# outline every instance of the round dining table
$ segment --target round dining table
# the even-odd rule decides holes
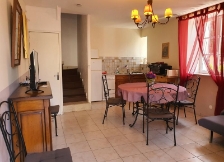
[[[147,89],[146,82],[137,82],[135,83],[128,83],[122,84],[118,86],[118,95],[121,95],[122,92],[123,99],[129,102],[136,102],[141,100],[141,97],[144,97],[145,100],[147,97]],[[179,86],[178,97],[177,101],[186,100],[187,98],[187,92],[185,87],[181,86]],[[178,87],[173,84],[165,83],[157,83],[153,85],[154,88],[158,88],[163,87],[172,88],[174,89]]]

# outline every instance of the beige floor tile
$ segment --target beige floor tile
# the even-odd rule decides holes
[[[133,145],[131,144],[127,144],[123,145],[115,146],[114,148],[119,155],[119,156],[123,158],[123,157],[135,155],[140,154],[142,153]]]
[[[199,156],[198,158],[204,162],[223,162],[224,161],[224,157],[221,156],[217,154],[206,154],[208,155]]]
[[[114,136],[106,137],[108,141],[109,141],[112,146],[116,146],[126,144],[132,143],[123,135],[119,135],[121,136]]]
[[[124,161],[120,158],[118,159],[106,161],[107,162],[122,162]]]
[[[74,134],[65,136],[66,143],[68,144],[77,142],[86,141],[86,139],[83,133],[76,133],[78,134]]]
[[[190,143],[192,144],[187,144],[180,146],[192,154],[196,156],[204,155],[212,153],[211,152],[211,151],[207,149],[205,148],[207,147],[204,147],[196,143]]]
[[[224,150],[224,146],[219,143],[214,143],[216,142],[209,143],[209,140],[205,140],[207,141],[202,141],[198,142],[200,145],[205,147],[209,150],[213,152],[223,151]]]
[[[203,162],[201,160],[196,157],[188,159],[181,161],[182,162]]]
[[[153,143],[160,148],[163,149],[167,148],[172,147],[174,146],[174,142],[168,138],[164,136],[162,137],[156,138],[152,140],[151,139],[152,143]]]
[[[111,123],[109,122],[105,122],[104,124],[102,124],[102,120],[100,120],[100,123],[96,123],[98,128],[101,130],[112,129],[116,127]]]
[[[179,146],[173,146],[175,147],[165,149],[162,151],[164,151],[170,156],[174,159],[178,161],[183,160],[190,159],[188,158],[196,157],[181,147]]]
[[[163,151],[161,150],[156,150],[158,151],[154,151],[145,153],[144,154],[150,161],[151,162],[175,162],[175,160]]]
[[[81,127],[83,133],[84,131],[84,133],[87,132],[97,131],[100,129],[96,126],[98,125],[92,124],[94,125],[86,125]]]
[[[89,145],[91,149],[91,150],[95,150],[105,148],[111,147],[111,145],[109,141],[105,138],[101,139],[92,140],[88,141]]]
[[[132,109],[128,110],[128,105],[125,106],[125,110],[126,116],[125,121],[125,125],[123,125],[122,118],[122,112],[120,107],[112,107],[109,109],[108,116],[105,120],[104,124],[102,124],[103,117],[105,110],[105,101],[103,102],[95,102],[91,103],[92,109],[87,111],[69,112],[57,116],[58,130],[58,137],[55,136],[54,120],[51,121],[52,127],[52,135],[53,149],[58,149],[68,147],[70,148],[74,162],[100,162],[98,161],[107,162],[140,161],[161,162],[172,162],[176,161],[181,162],[224,162],[224,137],[218,134],[214,133],[213,142],[209,144],[210,131],[200,126],[195,124],[194,117],[191,111],[187,112],[187,118],[184,117],[183,110],[180,110],[179,123],[176,127],[176,132],[177,146],[174,146],[173,139],[173,129],[166,134],[165,129],[165,125],[163,121],[155,121],[149,124],[149,146],[146,145],[146,133],[142,133],[142,124],[143,120],[141,115],[138,119],[133,127],[129,127],[129,124],[133,123],[135,116],[132,115]],[[197,116],[197,120],[202,117]]]
[[[60,136],[52,138],[53,145],[55,146],[63,144],[66,144],[65,137],[63,136],[58,137]]]
[[[146,145],[146,141],[140,141],[142,142],[131,143],[142,153],[149,152],[157,150],[161,149],[160,148],[150,141],[149,141],[148,145]]]
[[[121,126],[123,127],[118,127],[119,131],[123,134],[126,135],[127,134],[138,133],[138,131],[130,127],[129,127]]]
[[[139,133],[134,133],[132,134],[131,134],[123,135],[132,142],[135,142],[146,141],[146,138],[143,134]]]
[[[102,134],[103,133],[105,137],[118,136],[123,134],[116,128],[114,128],[112,129],[102,130]]]
[[[94,150],[93,153],[95,157],[97,160],[97,162],[102,162],[106,161],[119,159],[119,157],[115,150],[111,147],[110,148],[106,148],[97,150]]]
[[[84,133],[85,137],[86,137],[87,141],[97,139],[105,138],[105,137],[101,131],[94,131],[92,132],[88,132]]]
[[[128,157],[122,158],[124,162],[149,162],[151,161],[144,156],[145,155],[140,154],[138,155],[133,155]]]
[[[65,144],[61,144],[56,146],[53,145],[53,150],[65,148],[68,146]]]
[[[82,152],[91,151],[89,146],[88,142],[84,141],[82,142],[77,142],[69,144],[66,145],[70,148],[71,154],[78,153]]]
[[[73,162],[97,162],[92,151],[87,151],[89,152],[84,152],[73,154],[72,155]]]

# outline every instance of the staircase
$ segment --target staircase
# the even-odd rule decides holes
[[[79,73],[77,68],[75,69],[63,69],[62,73],[63,85],[63,103],[76,102],[83,101],[87,101],[86,96],[83,85],[82,80],[80,77],[80,73]]]

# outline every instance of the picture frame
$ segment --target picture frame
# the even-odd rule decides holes
[[[15,68],[13,67],[20,65],[21,57],[22,38],[22,34],[23,30],[22,29],[23,25],[22,14],[22,9],[18,1],[19,0],[14,0],[13,3],[12,21],[12,37],[11,44],[12,42],[11,50],[12,48],[11,55],[11,67]]]
[[[29,42],[28,31],[27,22],[27,18],[25,12],[22,13],[23,17],[23,40],[22,44],[23,42],[23,47],[24,51],[23,52],[24,58],[29,58],[29,54],[28,56],[29,50]]]
[[[169,42],[165,43],[162,43],[162,58],[165,59],[169,58]]]

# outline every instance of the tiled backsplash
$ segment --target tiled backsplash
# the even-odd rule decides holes
[[[127,73],[127,69],[129,69],[129,72],[147,72],[148,70],[147,64],[147,60],[146,58],[138,57],[101,57],[102,61],[102,69],[103,71],[107,71],[107,74],[116,74],[116,71],[119,71],[120,75],[121,74]]]

